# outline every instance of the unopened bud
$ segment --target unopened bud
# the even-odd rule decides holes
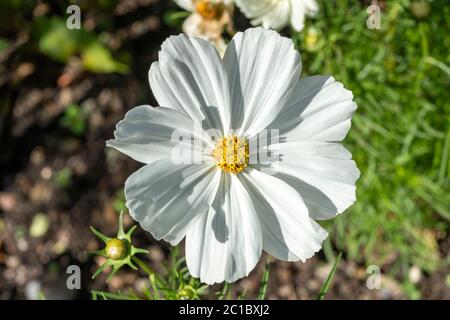
[[[105,250],[107,257],[113,260],[118,260],[122,258],[125,255],[126,251],[126,247],[125,242],[117,238],[112,238],[106,243],[106,247]]]

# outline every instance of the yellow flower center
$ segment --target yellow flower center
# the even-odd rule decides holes
[[[211,155],[215,158],[218,167],[227,173],[231,173],[235,174],[239,173],[244,170],[247,166],[249,162],[249,147],[247,139],[235,136],[236,135],[232,135],[222,138],[217,142],[213,151]]]
[[[203,18],[208,20],[219,19],[222,17],[225,7],[223,3],[210,0],[196,0],[195,3],[196,10],[198,14],[200,14]]]

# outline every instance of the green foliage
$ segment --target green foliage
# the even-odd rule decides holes
[[[123,73],[128,73],[128,66],[114,59],[113,58],[110,51],[103,45],[97,41],[83,47],[81,57],[83,65],[86,69],[95,73],[110,73],[114,72]]]
[[[438,239],[449,232],[450,208],[450,164],[449,157],[450,141],[449,48],[450,7],[442,1],[432,1],[429,14],[419,19],[411,13],[411,0],[389,2],[386,12],[382,12],[381,30],[369,30],[366,26],[367,13],[364,7],[353,1],[322,1],[319,14],[302,33],[294,35],[294,40],[302,54],[303,74],[331,74],[353,92],[358,108],[354,117],[349,135],[344,142],[351,151],[362,173],[358,186],[356,203],[345,213],[327,224],[338,248],[348,254],[348,258],[368,264],[382,264],[394,262],[394,270],[406,270],[405,265],[416,265],[427,271],[433,271],[441,262],[438,245]],[[311,50],[311,40],[307,36],[312,28],[319,36],[315,43],[320,50]]]
[[[60,121],[60,125],[68,129],[73,133],[77,135],[83,135],[85,131],[86,127],[87,115],[80,106],[76,105],[77,104],[73,104],[68,106],[65,110],[64,114]]]
[[[186,266],[184,257],[180,257],[178,247],[171,248],[171,262],[164,265],[165,272],[165,276],[158,276],[155,285],[156,289],[160,292],[162,292],[162,298],[169,300],[199,300],[207,291],[208,286],[201,283],[198,279],[191,277]]]
[[[115,212],[119,213],[126,210],[125,199],[125,195],[123,189],[116,190],[115,197],[112,204],[114,211],[117,211]]]
[[[102,9],[110,9],[114,7],[117,4],[118,0],[96,0],[96,4]]]
[[[418,300],[421,298],[421,294],[420,290],[416,287],[416,285],[408,281],[404,281],[402,285],[402,290],[409,299],[414,300]]]
[[[105,300],[140,300],[140,299],[135,293],[130,290],[127,295],[120,292],[116,293],[111,293],[103,291],[93,290],[91,292],[91,296],[92,300],[100,300],[98,299]]]
[[[70,168],[66,167],[55,173],[53,180],[57,187],[64,189],[70,187],[72,184],[72,171]]]
[[[0,38],[0,53],[8,48],[10,44],[8,40],[3,38]]]
[[[176,10],[177,9],[170,9],[164,13],[163,20],[165,24],[171,27],[180,27],[182,24],[185,18],[187,18],[190,14],[189,12]]]
[[[66,63],[73,55],[80,55],[84,68],[95,73],[127,73],[129,69],[127,65],[113,58],[112,54],[106,46],[100,42],[96,34],[80,29],[68,29],[64,19],[56,17],[51,18],[40,18],[35,21],[33,28],[35,37],[37,39],[39,49],[42,53],[59,62]]]
[[[69,58],[76,54],[79,49],[84,38],[85,33],[83,31],[75,30],[69,30],[63,20],[58,18],[54,18],[52,19],[41,19],[36,22],[36,26],[40,32],[39,39],[39,47],[40,51],[58,62],[65,63],[69,60]]]

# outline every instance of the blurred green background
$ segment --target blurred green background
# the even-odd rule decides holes
[[[2,0],[0,9],[0,299],[29,298],[30,284],[37,284],[49,297],[86,298],[90,290],[99,289],[115,292],[136,287],[145,276],[125,271],[118,274],[113,282],[106,285],[103,279],[92,281],[89,276],[100,262],[84,253],[99,246],[89,231],[89,224],[105,231],[113,234],[118,212],[124,208],[122,188],[126,177],[139,165],[115,152],[104,148],[104,141],[112,136],[115,123],[132,107],[141,103],[157,105],[148,87],[147,72],[151,62],[156,60],[160,44],[168,35],[179,33],[184,14],[171,1],[155,0],[42,1],[22,0]],[[343,252],[343,260],[338,269],[329,298],[450,299],[450,158],[450,6],[447,0],[333,1],[318,0],[321,9],[316,17],[307,20],[305,28],[300,34],[286,28],[281,34],[292,37],[302,56],[303,75],[330,74],[352,91],[358,106],[349,135],[344,143],[351,151],[362,173],[357,190],[357,202],[344,214],[324,224],[330,235],[321,254],[304,264],[272,263],[268,297],[285,299],[314,298],[338,252]],[[83,281],[83,291],[74,295],[58,293],[65,266],[72,263],[82,265],[86,277]],[[141,247],[150,248],[151,254],[146,258],[155,269],[171,255],[166,243],[154,241],[146,232],[138,231],[138,241]],[[247,290],[249,297],[256,295],[263,264],[248,277],[235,285],[235,294]],[[82,30],[66,29],[67,6],[78,3],[82,13]],[[371,290],[366,287],[367,266],[378,265],[383,273],[381,290]],[[366,26],[369,4],[377,4],[381,9],[381,30],[372,30]],[[237,10],[235,18],[237,30],[244,29],[250,25]]]

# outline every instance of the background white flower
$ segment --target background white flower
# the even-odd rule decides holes
[[[297,31],[301,31],[304,27],[305,15],[314,16],[319,9],[316,0],[235,0],[237,5],[247,18],[252,19],[252,25],[261,25],[265,28],[280,29],[290,24]]]
[[[350,206],[355,200],[355,182],[359,176],[359,171],[349,152],[341,144],[349,129],[351,118],[356,108],[351,92],[329,76],[316,76],[299,79],[301,68],[300,54],[294,49],[292,41],[272,31],[256,28],[235,34],[222,60],[213,45],[204,40],[183,35],[172,36],[163,43],[158,62],[153,63],[149,72],[150,86],[161,107],[140,106],[130,110],[117,126],[114,140],[107,141],[107,145],[113,147],[146,165],[129,177],[125,185],[126,204],[133,218],[137,221],[157,239],[163,239],[175,245],[186,237],[186,260],[191,274],[209,284],[223,281],[232,282],[247,275],[255,267],[263,249],[278,259],[293,261],[305,261],[320,249],[328,233],[313,220],[330,219]],[[230,129],[236,129],[236,139],[247,139],[267,128],[279,129],[281,137],[278,149],[281,158],[277,173],[272,176],[261,171],[259,166],[246,163],[242,166],[227,167],[213,156],[221,146],[203,138],[205,161],[200,164],[174,164],[170,153],[175,143],[171,141],[171,134],[176,129],[191,133],[195,123],[201,123],[204,129],[219,128],[225,141],[230,138]]]
[[[213,42],[219,52],[223,55],[225,51],[226,45],[222,35],[226,28],[231,33],[233,33],[233,22],[232,18],[233,4],[233,0],[174,0],[181,8],[192,13],[183,23],[182,29],[185,34],[194,37],[199,37],[209,41]]]
[[[226,5],[230,5],[235,1],[233,0],[174,0],[175,3],[182,8],[187,11],[192,12],[196,10],[196,3],[199,2],[207,2],[218,3],[222,3]]]

